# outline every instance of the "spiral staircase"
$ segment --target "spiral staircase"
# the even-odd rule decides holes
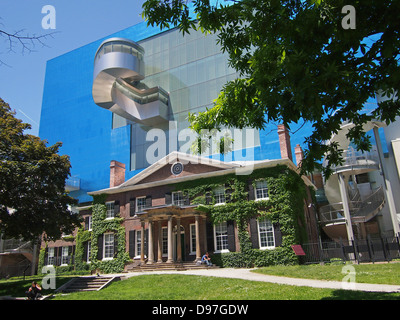
[[[344,210],[344,205],[340,190],[338,175],[341,174],[345,182],[348,206],[350,212],[351,224],[356,227],[364,227],[368,223],[372,223],[374,219],[381,211],[385,204],[385,194],[382,186],[372,191],[367,195],[361,196],[356,183],[354,183],[354,176],[377,170],[380,170],[379,156],[376,150],[369,152],[357,152],[350,146],[350,142],[346,136],[348,132],[354,125],[351,123],[344,123],[338,133],[332,137],[329,143],[335,142],[339,144],[343,151],[343,164],[333,167],[333,174],[325,182],[324,188],[326,197],[330,204],[320,207],[320,224],[325,233],[333,240],[348,239],[348,233],[346,227],[346,220]],[[364,131],[367,132],[375,126],[381,127],[385,124],[376,121],[372,121],[365,124]]]
[[[103,42],[99,47],[95,55],[94,64],[94,77],[92,89],[92,94],[94,102],[99,106],[112,112],[130,121],[152,127],[167,122],[168,118],[168,108],[169,94],[160,87],[148,88],[141,80],[145,79],[144,49],[139,45],[133,41],[121,38],[110,38]]]

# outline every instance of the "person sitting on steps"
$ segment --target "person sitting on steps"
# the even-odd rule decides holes
[[[27,296],[29,300],[37,300],[42,297],[41,292],[42,288],[34,281],[33,281],[31,286],[27,292],[26,291],[26,296]]]
[[[207,251],[203,256],[201,260],[202,263],[206,263],[208,266],[212,266],[211,257],[210,259],[209,255]]]

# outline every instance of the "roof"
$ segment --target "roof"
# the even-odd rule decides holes
[[[169,184],[178,183],[203,178],[210,178],[234,173],[238,175],[246,175],[251,174],[254,170],[262,168],[273,167],[280,165],[285,165],[295,172],[299,172],[297,166],[289,159],[264,160],[258,161],[225,162],[204,157],[196,156],[174,151],[156,162],[133,177],[121,184],[115,187],[88,192],[89,195],[110,194],[114,194],[129,191],[149,188]],[[201,164],[214,167],[218,170],[214,171],[182,176],[177,176],[176,178],[142,183],[141,182],[147,177],[169,164],[171,165],[178,161],[184,164]],[[302,175],[302,178],[306,185],[316,188],[308,178]]]

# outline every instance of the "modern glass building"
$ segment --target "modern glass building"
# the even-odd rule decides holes
[[[93,200],[86,192],[109,187],[110,160],[116,160],[125,164],[127,180],[151,164],[146,154],[150,149],[155,161],[174,150],[189,152],[188,143],[189,139],[184,130],[188,128],[188,113],[203,111],[213,103],[222,87],[229,81],[239,76],[228,64],[228,55],[222,53],[215,34],[207,35],[194,31],[184,36],[176,29],[161,32],[158,28],[147,27],[143,22],[55,58],[47,62],[39,136],[52,144],[59,141],[63,143],[61,153],[69,155],[72,166],[68,190],[82,203]],[[256,130],[230,131],[237,142],[239,134],[246,143],[236,145],[231,153],[225,156],[215,153],[212,158],[229,161],[276,159],[281,158],[277,128],[277,124],[269,124],[265,130],[260,131]],[[119,54],[137,60],[128,62],[137,69],[134,73],[113,73],[109,67],[99,81],[97,77],[110,57],[109,53]],[[124,111],[115,108],[128,98],[126,105],[130,112],[132,105],[140,107],[151,103],[157,114],[140,121],[141,114],[132,118]],[[293,152],[296,144],[303,145],[304,137],[310,133],[310,125],[299,124],[291,129],[297,133],[291,136]],[[160,135],[164,134],[166,139],[162,149],[154,150],[155,143],[160,143]],[[114,104],[101,99],[103,94],[119,102]],[[111,75],[114,79],[107,83]]]

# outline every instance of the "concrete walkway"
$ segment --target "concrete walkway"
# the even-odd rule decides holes
[[[400,292],[400,285],[371,284],[343,282],[339,281],[329,281],[305,279],[284,277],[268,275],[251,272],[252,269],[217,268],[219,269],[207,269],[178,271],[160,271],[138,272],[118,274],[115,275],[128,278],[130,277],[151,274],[180,274],[189,275],[206,276],[230,278],[266,282],[279,284],[299,286],[304,286],[318,288],[323,288],[338,289],[351,290],[375,292]]]

